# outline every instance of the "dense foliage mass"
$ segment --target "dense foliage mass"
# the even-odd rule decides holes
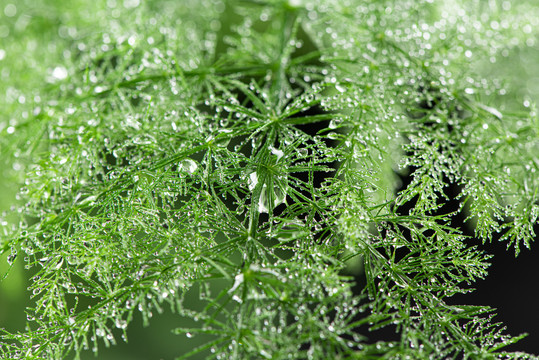
[[[127,329],[135,316],[146,322],[169,306],[178,316],[177,334],[205,336],[205,345],[187,350],[184,355],[218,359],[459,358],[528,358],[527,354],[503,352],[505,346],[519,340],[506,334],[488,306],[452,305],[451,296],[472,291],[471,283],[486,276],[490,257],[473,246],[475,241],[489,241],[497,234],[516,250],[531,244],[538,219],[539,120],[529,101],[515,112],[500,108],[506,88],[498,78],[483,79],[469,63],[482,59],[482,67],[516,49],[534,45],[537,8],[505,1],[274,0],[92,1],[55,2],[41,0],[4,5],[5,30],[12,39],[0,53],[1,60],[11,65],[2,68],[0,142],[5,174],[21,183],[17,206],[3,215],[0,245],[10,264],[21,260],[31,274],[32,305],[27,309],[28,324],[24,332],[3,331],[0,352],[3,358],[48,359],[72,358],[127,338]],[[354,260],[364,267],[365,286],[358,294],[345,268]],[[369,330],[394,327],[398,339],[372,342]],[[462,213],[474,224],[475,240],[463,235],[461,225],[451,220]],[[446,211],[448,185],[458,186],[459,211]],[[409,174],[411,182],[399,190],[398,175]],[[184,299],[196,295],[200,307],[188,307]],[[181,317],[194,319],[198,327],[182,326]]]

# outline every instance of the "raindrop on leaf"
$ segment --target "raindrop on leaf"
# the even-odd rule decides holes
[[[183,159],[180,164],[180,168],[181,170],[190,174],[192,174],[197,170],[198,166],[196,162],[194,160],[190,159]]]

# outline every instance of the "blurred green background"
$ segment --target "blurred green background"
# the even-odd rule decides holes
[[[15,196],[20,179],[20,170],[25,165],[18,163],[16,148],[24,149],[28,145],[9,141],[10,127],[14,115],[28,117],[39,103],[38,91],[57,66],[62,66],[65,51],[70,47],[72,33],[75,28],[100,29],[106,28],[107,14],[118,18],[130,7],[140,5],[140,0],[0,0],[0,136],[5,137],[0,143],[0,200],[0,213],[7,210],[17,201]],[[539,40],[532,32],[536,29],[523,29],[525,33],[531,33],[525,47],[516,47],[493,60],[484,58],[470,60],[470,66],[486,78],[507,78],[502,91],[490,95],[486,100],[491,107],[495,103],[500,110],[521,111],[532,106],[539,98]],[[97,359],[171,359],[192,348],[197,339],[191,339],[188,346],[185,337],[173,335],[169,330],[178,326],[189,327],[188,321],[176,315],[166,312],[160,315],[155,314],[150,327],[144,328],[139,317],[130,327],[128,345],[118,339],[118,345],[109,349],[101,347]],[[24,311],[30,295],[27,290],[29,274],[25,272],[22,259],[18,259],[8,275],[0,284],[0,326],[10,330],[24,330],[26,318]],[[5,254],[0,261],[0,277],[4,275],[9,268]],[[514,19],[524,10],[513,7]],[[494,1],[502,10],[508,1]],[[537,0],[519,1],[520,6],[533,3]],[[93,353],[89,352],[82,359],[94,359]],[[522,309],[522,314],[513,316],[527,317],[527,309]],[[514,273],[508,281],[522,274]],[[505,268],[505,274],[514,270]],[[511,308],[519,308],[515,303]],[[499,310],[503,318],[503,309]]]

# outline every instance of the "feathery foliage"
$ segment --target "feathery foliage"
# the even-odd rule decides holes
[[[475,237],[484,243],[499,235],[518,254],[520,246],[531,247],[538,218],[539,119],[530,105],[513,112],[502,109],[504,86],[499,79],[486,80],[469,64],[474,58],[495,61],[508,50],[525,47],[535,35],[526,30],[538,16],[536,7],[502,1],[385,1],[329,0],[317,2],[284,0],[82,1],[18,1],[20,16],[5,25],[12,37],[2,54],[11,65],[4,73],[0,145],[6,175],[19,182],[18,205],[3,215],[0,247],[10,263],[21,260],[32,274],[27,329],[22,332],[3,331],[0,352],[3,358],[48,359],[78,358],[86,351],[127,339],[127,327],[139,315],[145,323],[168,306],[178,316],[177,334],[204,334],[207,343],[177,356],[223,359],[454,358],[529,358],[528,354],[504,352],[504,347],[522,338],[508,336],[489,306],[451,305],[452,295],[471,292],[473,281],[486,277],[490,256],[478,250],[453,220],[457,213],[464,214],[474,223]],[[354,280],[346,271],[347,262],[361,260],[367,285],[360,293],[353,292]],[[394,325],[399,340],[370,342],[368,331]],[[448,185],[460,187],[458,212],[446,212]],[[397,173],[410,173],[411,183],[398,192]],[[184,299],[196,295],[200,308],[189,308]],[[181,317],[193,318],[199,326],[182,326]]]

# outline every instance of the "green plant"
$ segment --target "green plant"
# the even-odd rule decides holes
[[[200,354],[208,358],[311,358],[529,358],[528,354],[504,352],[503,348],[521,338],[507,336],[488,306],[451,305],[452,295],[471,292],[471,283],[486,276],[490,256],[478,250],[452,219],[461,212],[474,222],[476,238],[485,243],[498,233],[518,253],[520,244],[530,247],[538,217],[539,121],[534,110],[502,111],[495,105],[503,85],[476,76],[466,63],[470,57],[492,57],[526,42],[531,35],[509,26],[493,32],[489,24],[498,23],[496,4],[424,1],[323,1],[319,4],[303,1],[163,1],[73,2],[73,12],[39,14],[31,25],[54,30],[35,35],[56,41],[49,63],[37,76],[50,71],[46,85],[12,83],[12,96],[4,100],[8,114],[21,114],[0,123],[2,155],[10,165],[8,175],[20,179],[19,206],[4,215],[1,247],[11,264],[19,258],[32,273],[32,305],[27,309],[28,325],[24,332],[3,332],[0,352],[4,358],[49,359],[78,358],[84,350],[116,343],[136,315],[145,322],[168,306],[181,317],[194,319],[199,326],[175,328],[177,334],[206,334],[206,344],[187,352],[184,357]],[[363,266],[366,283],[360,294],[354,294],[346,266],[355,260]],[[399,340],[368,342],[369,331],[395,325]],[[458,212],[444,212],[449,184],[460,186]],[[397,173],[410,172],[412,183],[397,193]],[[199,296],[199,309],[185,306],[185,296]],[[531,19],[538,9],[523,4]],[[60,18],[58,29],[50,24],[56,15]],[[49,1],[44,9],[63,6]],[[11,51],[22,51],[14,41]],[[528,17],[511,19],[525,23]]]

